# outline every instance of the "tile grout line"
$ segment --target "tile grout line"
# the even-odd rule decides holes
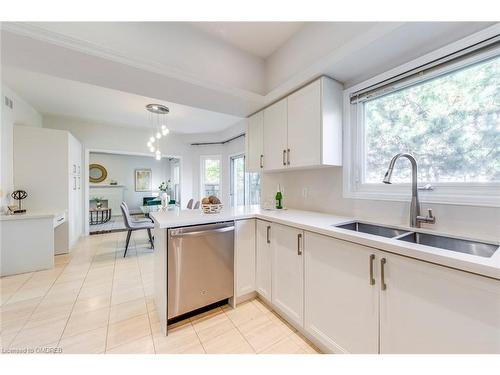
[[[69,262],[65,264],[65,265],[61,271],[54,280],[51,284],[50,286],[44,294],[40,299],[40,300],[36,306],[30,314],[22,326],[13,338],[9,346],[10,349],[18,336],[26,326],[29,321],[34,314],[35,311],[37,310],[41,303],[45,298],[48,293],[52,288],[61,275],[67,267],[69,263]],[[29,279],[31,279],[34,275],[34,271],[33,274]]]
[[[208,354],[206,349],[200,337],[191,320],[189,318],[189,324],[190,324],[198,339],[203,350],[205,354]]]
[[[240,329],[239,328],[232,320],[226,312],[222,309],[223,312],[226,316],[231,322],[236,329],[254,352],[256,354],[257,354],[257,350],[251,344]],[[251,318],[250,320],[252,320]]]
[[[144,302],[146,306],[146,309],[149,326],[149,329],[153,346],[154,353],[156,354],[156,346],[154,341],[152,328],[151,324],[151,320],[149,314],[149,310],[147,304],[146,293],[145,291],[141,268],[139,262],[138,252],[137,249],[137,245],[135,242],[136,256],[136,260],[139,273],[141,279],[141,283],[144,297]]]
[[[67,318],[66,323],[57,343],[57,344],[59,348],[60,343],[65,332],[69,321],[73,313],[73,311],[84,284],[87,277],[96,254],[97,250],[95,250],[92,256],[92,260],[89,263],[89,265],[86,273],[78,292],[76,297],[73,303],[70,313]],[[73,261],[73,256],[71,260],[70,262]],[[72,336],[67,336],[70,337]]]
[[[4,307],[3,306],[7,305],[11,298],[32,278],[37,271],[33,271],[29,277],[22,283],[21,284],[12,294],[5,302],[0,305],[0,306]]]
[[[109,326],[111,311],[111,305],[113,294],[114,279],[116,267],[117,257],[118,251],[119,241],[117,238],[115,241],[115,252],[114,250],[115,255],[113,265],[113,275],[111,285],[111,291],[108,310],[108,317],[106,327],[106,335],[104,349],[104,353],[108,352],[107,351],[108,339],[109,330]]]

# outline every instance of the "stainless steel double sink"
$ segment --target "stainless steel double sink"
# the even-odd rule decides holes
[[[382,226],[355,221],[350,223],[334,225],[334,227],[365,233],[417,244],[463,253],[484,257],[490,257],[499,249],[498,245],[466,240],[450,237],[418,232],[412,232],[407,230],[386,226]]]

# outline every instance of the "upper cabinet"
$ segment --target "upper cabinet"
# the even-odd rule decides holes
[[[270,106],[263,110],[263,143],[264,147],[263,166],[263,170],[277,170],[286,167],[287,132],[287,99],[285,98]]]
[[[249,172],[259,172],[263,167],[263,158],[264,148],[263,143],[264,137],[263,133],[264,125],[264,119],[263,110],[249,117],[247,124],[246,141],[246,167]]]
[[[282,170],[290,168],[303,168],[325,166],[342,166],[342,84],[326,77],[322,77],[315,81],[250,117],[248,122],[247,143],[248,171],[267,171]]]

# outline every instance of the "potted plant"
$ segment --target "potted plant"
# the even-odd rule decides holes
[[[93,199],[96,203],[96,208],[98,209],[102,208],[103,202],[103,198],[101,197],[94,197]]]
[[[170,182],[171,184],[170,178],[167,182],[163,181],[160,185],[159,187],[161,202],[162,200],[162,206],[167,206],[167,205],[170,200],[168,193],[168,192],[170,189]]]

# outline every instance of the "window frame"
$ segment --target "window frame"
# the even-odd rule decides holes
[[[205,160],[218,160],[220,165],[219,188],[219,198],[222,202],[223,196],[223,166],[222,155],[200,155],[200,171],[199,176],[200,180],[199,189],[200,199],[204,197],[205,191],[204,187],[205,185]]]
[[[360,108],[364,108],[363,104],[351,105],[350,98],[352,94],[384,80],[397,75],[428,62],[449,54],[452,49],[458,50],[472,44],[470,38],[466,41],[460,41],[382,74],[371,79],[344,90],[344,133],[343,137],[344,143],[343,194],[344,198],[367,199],[393,201],[409,201],[411,197],[411,188],[409,183],[387,185],[383,184],[363,183],[364,164],[363,155],[365,151],[363,125],[364,113]],[[500,182],[485,183],[433,183],[433,190],[429,191],[423,190],[419,191],[419,197],[421,202],[461,205],[472,205],[477,206],[500,207]],[[423,79],[416,79],[408,87],[421,82],[465,67],[492,57],[500,55],[500,47],[491,51],[451,64],[428,75]],[[388,165],[390,160],[386,160]]]
[[[243,201],[244,201],[243,205],[247,205],[248,187],[248,183],[246,165],[246,156],[244,152],[242,153],[238,153],[229,155],[229,165],[230,179],[229,177],[230,184],[229,188],[230,206],[233,207],[237,207],[234,203],[234,197],[235,199],[234,192],[234,161],[239,158],[243,158],[244,176],[244,182]]]

